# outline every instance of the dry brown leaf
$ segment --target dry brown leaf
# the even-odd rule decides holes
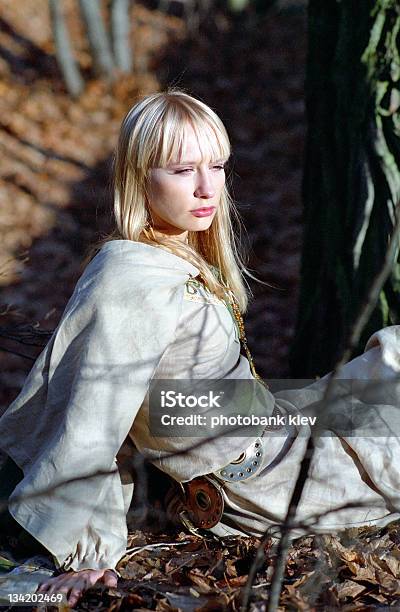
[[[125,567],[119,569],[121,576],[125,579],[139,579],[146,575],[148,571],[148,569],[139,563],[135,560],[132,560],[127,563]]]
[[[357,575],[360,570],[361,569],[359,564],[354,562],[349,562],[347,565],[347,566],[354,575]]]
[[[237,573],[236,567],[235,565],[236,559],[227,559],[226,562],[226,572],[229,577],[237,577],[238,574]]]
[[[397,558],[393,555],[388,555],[383,559],[388,568],[395,578],[400,578],[400,559]]]
[[[383,571],[386,572],[387,570],[387,566],[385,560],[380,558],[376,553],[372,553],[370,554],[366,554],[365,557],[365,564],[366,566],[370,566],[374,568],[379,571]]]
[[[195,569],[194,570],[190,570],[187,575],[190,580],[196,585],[198,591],[202,594],[206,594],[210,592],[212,590],[210,586],[204,577],[200,573],[200,572]]]
[[[305,583],[314,573],[314,571],[303,574],[298,580],[297,580],[294,582],[292,586],[296,588],[297,588]]]
[[[231,579],[229,579],[228,583],[230,587],[238,587],[243,586],[247,583],[248,579],[248,575],[243,575],[241,576],[235,577]]]
[[[376,600],[381,603],[388,603],[388,602],[387,598],[380,594],[376,593],[369,592],[367,596]]]
[[[376,576],[379,587],[381,591],[383,590],[387,591],[391,595],[400,595],[400,581],[396,579],[390,574],[386,572],[377,570],[376,572]]]
[[[362,557],[360,559],[360,554],[356,551],[348,549],[344,549],[341,554],[341,558],[347,563],[352,562],[360,562],[360,561]]]
[[[336,585],[336,589],[339,599],[344,599],[347,597],[355,598],[366,590],[366,587],[359,584],[350,580],[346,580],[345,582]]]
[[[373,568],[369,567],[359,567],[358,565],[358,568],[354,575],[353,580],[372,582],[370,583],[375,584],[377,583],[376,578],[375,570]]]
[[[323,536],[327,544],[327,549],[333,551],[338,557],[346,562],[360,562],[360,554],[356,551],[345,547],[339,540],[336,536]]]

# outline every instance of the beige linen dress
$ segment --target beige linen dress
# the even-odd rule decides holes
[[[263,434],[264,457],[260,472],[243,482],[224,484],[225,510],[222,522],[212,530],[221,535],[232,533],[258,534],[283,519],[306,441],[302,427],[288,433],[268,434],[262,426],[249,437],[247,429],[233,436],[206,441],[196,448],[189,448],[198,440],[179,436],[154,437],[149,424],[149,386],[151,379],[253,379],[248,361],[241,355],[237,328],[225,303],[199,286],[194,293],[189,286],[199,271],[184,259],[156,247],[127,240],[115,240],[104,245],[79,280],[51,339],[36,361],[20,393],[0,421],[0,445],[25,473],[10,498],[9,509],[14,518],[53,554],[56,564],[64,569],[113,568],[124,553],[127,539],[126,516],[134,485],[122,484],[115,457],[128,435],[153,463],[178,481],[187,481],[198,475],[212,473],[236,459],[247,446]],[[400,448],[398,436],[361,438],[354,436],[345,440],[335,437],[320,438],[311,472],[299,509],[299,519],[305,519],[317,511],[330,511],[336,503],[361,502],[368,506],[326,515],[314,529],[327,529],[392,520],[400,508]],[[383,329],[371,338],[369,351],[343,368],[342,378],[394,378],[400,370],[399,327]],[[264,386],[254,397],[249,411],[272,415],[275,404],[283,411],[299,412],[322,397],[326,378],[305,389],[272,394]],[[390,402],[380,404],[378,413],[397,410],[398,404],[390,393]],[[190,449],[183,455],[175,452]]]

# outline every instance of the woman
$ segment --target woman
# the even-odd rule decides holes
[[[306,441],[307,424],[288,425],[288,418],[320,402],[327,379],[295,392],[283,391],[274,396],[257,378],[244,335],[240,313],[246,311],[247,295],[243,280],[245,269],[236,250],[231,221],[234,210],[225,185],[225,165],[230,155],[229,141],[222,122],[209,107],[182,92],[174,91],[146,96],[130,110],[122,125],[115,161],[115,213],[117,232],[100,248],[83,273],[53,335],[28,376],[22,391],[0,421],[0,445],[24,476],[9,497],[9,510],[15,521],[52,554],[61,574],[39,587],[41,592],[67,592],[69,604],[74,605],[83,591],[98,581],[115,586],[117,579],[114,570],[125,550],[127,534],[126,517],[134,486],[119,471],[117,458],[130,438],[151,461],[178,482],[188,482],[206,474],[217,487],[225,505],[223,516],[209,527],[215,534],[259,534],[283,520]],[[382,436],[377,440],[346,436],[321,438],[297,516],[304,523],[318,511],[323,515],[313,527],[316,532],[363,524],[385,524],[398,515],[400,479],[395,463],[400,457],[399,439]],[[246,405],[248,412],[275,418],[271,426],[239,427],[228,436],[207,438],[209,424],[199,423],[188,437],[178,428],[155,434],[151,424],[150,381],[222,381],[234,389],[229,406],[232,415]],[[366,353],[343,368],[341,378],[395,378],[399,367],[398,327],[383,329],[371,338]],[[343,504],[359,502],[359,507],[332,512],[339,499]],[[365,401],[360,406],[366,411],[377,407]],[[390,412],[396,401],[379,408]],[[184,414],[178,405],[170,415]],[[207,409],[196,412],[206,418]],[[278,419],[287,417],[283,426]]]

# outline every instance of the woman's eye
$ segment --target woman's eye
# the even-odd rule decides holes
[[[190,167],[188,168],[177,169],[173,172],[176,174],[189,174],[195,171],[195,169]],[[218,171],[221,171],[225,169],[225,166],[222,164],[214,164],[216,165],[212,165],[210,169]]]

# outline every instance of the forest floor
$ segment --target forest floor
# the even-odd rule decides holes
[[[66,93],[57,68],[46,0],[2,0],[0,7],[0,144],[2,160],[0,172],[0,288],[0,327],[3,331],[19,324],[33,324],[44,330],[54,330],[81,272],[81,262],[89,244],[111,229],[110,169],[113,149],[121,120],[136,96],[171,85],[182,87],[212,105],[226,123],[233,143],[232,189],[246,228],[250,250],[249,264],[254,273],[270,286],[252,282],[254,296],[246,320],[249,343],[259,372],[266,378],[288,377],[288,352],[295,325],[302,231],[301,182],[305,133],[304,104],[304,76],[306,56],[306,14],[300,9],[273,10],[262,18],[233,19],[221,12],[212,13],[195,33],[189,34],[182,17],[162,14],[151,2],[134,4],[132,26],[135,66],[133,76],[120,76],[112,87],[91,76],[91,61],[75,0],[63,0],[77,58],[87,81],[85,93],[75,102]],[[134,548],[121,563],[119,588],[87,593],[79,608],[83,610],[135,610],[185,611],[238,610],[259,541],[255,538],[203,539],[185,533],[153,534],[132,530],[129,545]],[[290,548],[281,605],[286,610],[372,610],[379,606],[396,604],[400,596],[400,541],[398,525],[385,529],[348,530],[343,536],[303,537]],[[40,347],[2,338],[0,346],[27,355],[31,359],[0,351],[0,413],[18,393]],[[265,610],[275,555],[271,539],[264,544],[265,558],[251,591],[251,609]]]

